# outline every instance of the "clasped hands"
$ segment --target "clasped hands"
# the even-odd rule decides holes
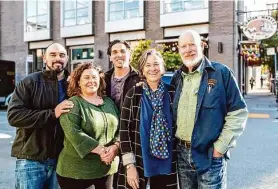
[[[112,144],[114,145],[111,145],[107,147],[102,146],[100,145],[93,150],[92,149],[92,153],[95,153],[99,155],[101,159],[101,161],[105,163],[106,165],[110,165],[114,159],[117,155],[118,154],[118,150],[119,150],[117,145],[116,144]]]

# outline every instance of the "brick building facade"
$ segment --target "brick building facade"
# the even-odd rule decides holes
[[[63,1],[46,1],[44,9],[39,9],[40,4],[28,4],[28,1],[0,1],[0,24],[1,28],[0,33],[0,58],[6,60],[11,60],[16,62],[16,80],[17,82],[29,73],[40,69],[43,65],[41,57],[48,45],[54,42],[58,42],[66,46],[70,56],[69,69],[73,68],[75,63],[92,59],[106,70],[110,67],[106,51],[110,41],[114,39],[122,39],[134,44],[139,40],[144,39],[151,39],[155,43],[172,42],[176,42],[178,37],[184,29],[196,29],[203,37],[208,39],[208,55],[210,59],[218,61],[232,68],[238,77],[238,64],[237,45],[239,36],[236,24],[237,20],[236,10],[243,6],[235,1],[212,1],[204,0],[202,6],[189,5],[195,9],[188,9],[187,1],[178,1],[181,6],[179,7],[174,3],[170,1],[127,1],[127,3],[105,0],[107,1],[87,1],[86,5],[73,4],[69,6]],[[124,16],[119,19],[120,15],[118,9],[122,4],[124,8],[120,8]],[[30,13],[32,6],[37,10],[34,16]],[[42,24],[39,23],[39,19],[43,20]],[[75,15],[74,19],[69,16]],[[75,20],[76,25],[72,24]],[[82,24],[78,25],[79,20]],[[127,7],[131,7],[129,11]],[[34,3],[38,2],[33,0]]]

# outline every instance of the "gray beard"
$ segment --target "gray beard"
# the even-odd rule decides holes
[[[203,56],[199,56],[190,61],[183,61],[183,64],[187,67],[194,67],[196,65],[202,60]]]

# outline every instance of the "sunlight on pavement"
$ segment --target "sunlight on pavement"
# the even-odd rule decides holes
[[[248,116],[248,118],[266,118],[264,119],[270,118],[270,115],[268,114],[263,114],[253,113],[249,113]]]
[[[0,133],[0,139],[4,139],[11,138],[13,136],[6,134]]]

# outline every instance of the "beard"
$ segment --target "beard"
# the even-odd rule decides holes
[[[203,57],[202,53],[198,53],[196,57],[194,59],[190,60],[183,60],[183,64],[187,67],[193,67],[199,63],[202,59]]]
[[[56,72],[56,74],[59,74],[64,71],[63,63],[62,62],[53,62],[51,68],[47,63],[46,66],[49,70],[52,70]],[[59,67],[54,67],[54,65],[55,63],[59,63],[62,65]]]

